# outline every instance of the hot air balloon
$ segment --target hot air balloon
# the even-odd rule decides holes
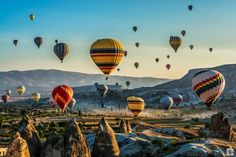
[[[49,100],[49,104],[52,105],[53,108],[56,108],[57,104],[54,100],[55,99],[51,98]]]
[[[1,98],[4,103],[5,103],[9,100],[9,96],[7,95],[2,95]]]
[[[43,42],[43,38],[41,37],[36,37],[35,36],[34,41],[38,48],[40,48],[40,47]]]
[[[76,103],[76,101],[73,97],[68,105],[68,108],[71,109],[73,108]]]
[[[16,47],[18,43],[18,40],[15,39],[14,41],[13,39],[13,43]]]
[[[190,11],[192,11],[193,7],[192,5],[188,5],[189,12]]]
[[[96,82],[94,85],[96,86],[94,87],[96,87],[100,84]]]
[[[34,102],[38,102],[41,96],[40,97],[40,93],[33,93],[31,94],[31,98]]]
[[[35,18],[35,15],[31,14],[30,13],[29,17],[32,22]]]
[[[168,96],[165,96],[161,98],[160,101],[161,107],[166,110],[169,110],[173,104],[173,99],[172,98]]]
[[[159,61],[159,58],[155,58],[155,60],[158,64]]]
[[[8,89],[6,90],[5,91],[6,95],[10,96],[11,95],[11,91],[12,90]]]
[[[171,47],[175,50],[176,53],[178,49],[181,45],[182,43],[182,42],[181,38],[177,36],[170,36],[169,45],[170,43]]]
[[[56,45],[58,42],[57,38],[55,41]]]
[[[213,50],[213,48],[209,48],[209,51],[212,52]]]
[[[63,62],[64,58],[68,55],[69,51],[69,46],[67,44],[63,43],[59,43],[55,45],[54,48],[54,52],[56,55],[61,61],[61,64]]]
[[[133,26],[133,31],[136,32],[138,28],[136,27],[138,26]]]
[[[184,30],[182,30],[181,33],[184,37],[186,33],[186,31]]]
[[[171,98],[172,98],[175,105],[178,106],[183,100],[183,99],[182,95],[181,95],[177,93],[173,93],[172,95],[171,93]]]
[[[108,90],[108,86],[104,84],[99,84],[97,87],[97,91],[99,95],[103,98],[104,98]]]
[[[170,55],[167,55],[168,60],[170,57]]]
[[[118,69],[117,67],[117,71],[120,71],[119,67]]]
[[[222,93],[224,89],[225,85],[225,80],[223,75],[219,72],[215,70],[204,70],[199,72],[194,75],[192,81],[192,85],[193,89],[202,101],[207,107],[210,107],[217,99]]]
[[[134,117],[136,117],[144,110],[145,104],[145,103],[143,99],[139,97],[132,96],[127,98],[128,108],[130,110]]]
[[[99,39],[92,44],[90,48],[90,53],[91,57],[94,62],[102,72],[106,75],[110,75],[115,69],[122,60],[122,59],[124,55],[124,48],[122,44],[118,41],[113,39]]]
[[[168,70],[170,69],[171,65],[169,64],[167,64],[166,67]]]
[[[23,86],[18,86],[16,89],[17,93],[21,96],[25,93],[26,88]]]
[[[117,82],[116,81],[115,86],[119,86],[119,83]]]
[[[126,86],[129,87],[130,83],[130,81],[126,81]]]
[[[138,43],[140,42],[136,42],[135,45],[137,48],[138,48],[140,44]]]
[[[108,81],[109,79],[109,77],[104,78]]]
[[[189,46],[191,50],[194,48],[194,45],[191,45]]]
[[[127,51],[124,51],[124,56],[126,57],[128,53]]]
[[[139,67],[139,63],[137,62],[135,62],[134,65],[136,69]]]
[[[73,96],[73,89],[70,87],[66,85],[60,85],[56,87],[55,87],[52,92],[52,96],[54,100],[60,108],[64,111],[64,110],[70,102]]]

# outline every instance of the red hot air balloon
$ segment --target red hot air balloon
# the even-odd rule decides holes
[[[5,103],[9,100],[9,96],[7,95],[2,95],[1,98],[4,103]]]
[[[64,111],[64,110],[70,102],[73,96],[73,89],[70,87],[66,85],[60,85],[56,87],[55,87],[52,92],[52,96],[55,101],[62,110]]]

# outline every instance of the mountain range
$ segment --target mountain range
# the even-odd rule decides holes
[[[11,89],[14,95],[16,87],[20,85],[24,85],[27,89],[26,93],[39,92],[43,95],[49,94],[52,89],[56,86],[61,84],[65,84],[74,87],[81,87],[81,90],[85,91],[87,90],[94,89],[94,83],[98,82],[99,83],[105,83],[111,85],[115,85],[115,83],[119,83],[123,88],[127,88],[125,84],[126,81],[131,81],[129,89],[143,87],[151,87],[163,83],[170,81],[171,80],[159,78],[143,77],[138,77],[116,76],[111,76],[108,81],[105,80],[105,76],[100,74],[88,74],[76,72],[63,71],[57,70],[44,70],[38,69],[40,70],[20,71],[16,71],[0,72],[0,88],[3,92],[7,89]]]

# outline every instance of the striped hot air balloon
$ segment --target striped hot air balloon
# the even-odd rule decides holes
[[[122,60],[122,59],[124,55],[124,48],[122,44],[118,41],[113,39],[99,39],[92,44],[90,48],[90,53],[91,57],[94,62],[102,72],[106,75],[107,75],[111,74]]]
[[[60,85],[56,87],[55,87],[52,92],[52,96],[55,101],[60,108],[64,111],[64,110],[70,102],[73,96],[73,89],[70,87],[66,85]]]
[[[170,36],[169,42],[171,46],[175,51],[176,53],[178,49],[181,45],[182,43],[182,42],[181,38],[177,36]]]
[[[128,108],[132,113],[134,117],[136,117],[144,110],[145,104],[144,100],[143,99],[139,97],[132,96],[127,98]]]
[[[23,86],[18,86],[16,89],[17,93],[21,96],[25,93],[26,88]]]
[[[61,61],[61,63],[62,63],[64,59],[69,53],[69,46],[65,43],[57,43],[54,47],[54,52],[56,55]]]
[[[208,107],[210,107],[217,99],[222,93],[224,89],[225,85],[225,80],[223,75],[219,72],[215,70],[206,70],[198,72],[194,75],[192,81],[192,85],[193,89],[202,101]]]

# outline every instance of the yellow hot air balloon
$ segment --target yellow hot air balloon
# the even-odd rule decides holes
[[[182,43],[182,42],[181,38],[177,36],[170,36],[169,42],[171,46],[175,51],[176,53],[178,49],[181,45]]]
[[[132,96],[127,98],[128,108],[132,113],[134,117],[137,117],[144,109],[145,103],[143,99],[139,97]]]
[[[40,93],[32,93],[31,97],[33,101],[38,102],[41,96],[40,97]]]
[[[18,86],[16,89],[17,93],[21,96],[25,93],[26,88],[23,86]]]
[[[116,68],[120,62],[121,62],[124,55],[124,49],[123,45],[119,41],[112,39],[99,39],[92,44],[90,48],[90,53],[91,57],[94,62],[102,72],[106,75],[108,75],[112,73]]]

